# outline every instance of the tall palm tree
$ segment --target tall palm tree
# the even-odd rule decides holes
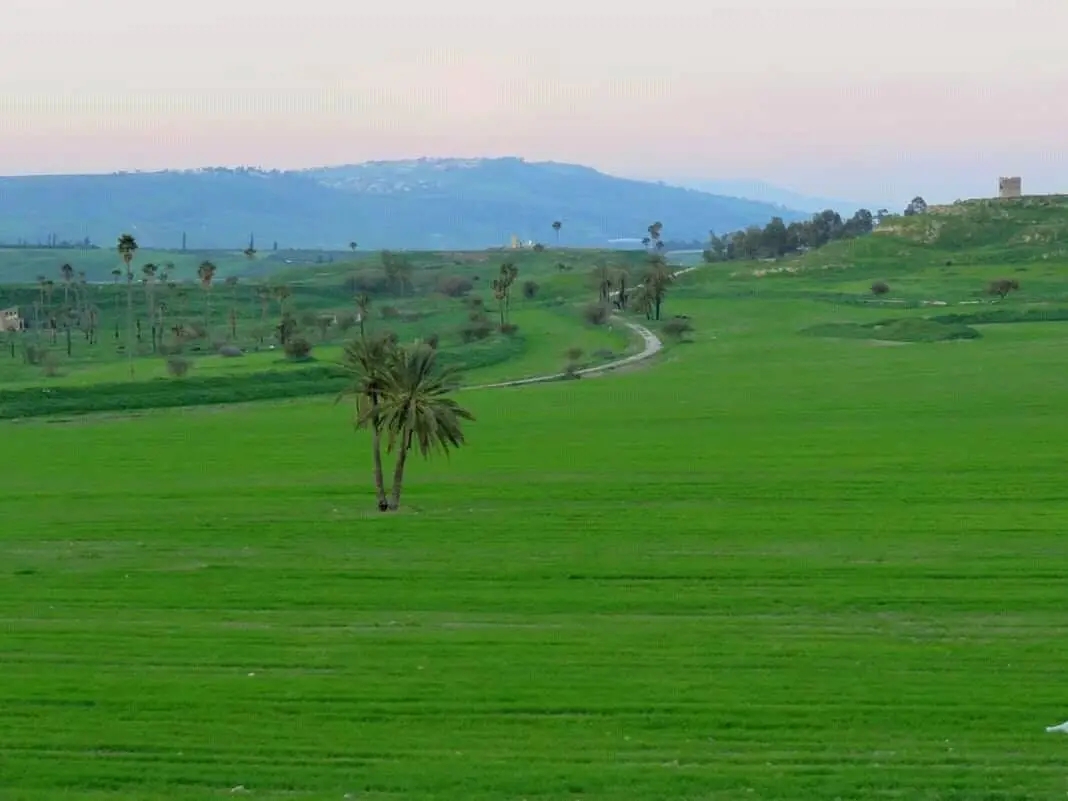
[[[153,352],[156,348],[157,338],[156,317],[154,299],[156,278],[158,271],[158,266],[152,263],[148,263],[142,267],[144,291],[145,291],[145,300],[151,331]]]
[[[358,247],[358,243],[354,240],[349,243],[349,246],[353,253],[355,253]]]
[[[65,307],[69,305],[69,289],[74,277],[74,268],[68,263],[64,263],[60,268],[61,277],[64,283],[64,305]]]
[[[372,303],[370,296],[365,293],[362,293],[355,298],[355,302],[360,330],[360,335],[361,339],[365,338],[365,323],[369,316]]]
[[[134,345],[133,302],[133,274],[131,263],[138,249],[138,245],[134,237],[129,234],[123,234],[118,238],[117,249],[126,269],[127,289],[127,354],[130,378],[134,378],[134,365],[133,361]]]
[[[673,275],[664,259],[659,256],[652,256],[644,280],[644,284],[652,303],[654,319],[658,321],[661,319],[661,307],[669,286],[673,280]]]
[[[507,317],[510,313],[510,306],[511,288],[514,285],[519,273],[518,268],[513,262],[506,262],[500,266],[500,274],[501,278],[504,282],[505,304],[505,313],[507,322]]]
[[[291,295],[291,291],[288,286],[283,284],[275,287],[273,291],[274,298],[277,300],[279,307],[279,322],[280,343],[284,346],[288,340],[288,332],[291,328],[284,325],[287,316],[286,309],[286,302]]]
[[[450,449],[462,446],[465,440],[461,421],[474,421],[474,416],[449,395],[459,387],[459,371],[452,367],[441,367],[437,362],[437,351],[424,343],[417,343],[413,346],[398,349],[389,364],[384,391],[379,398],[378,417],[381,427],[387,438],[387,453],[397,452],[389,509],[399,509],[408,452],[414,444],[425,459],[436,449],[448,456]]]
[[[554,231],[556,238],[556,244],[559,245],[559,241],[560,231],[562,227],[562,222],[558,220],[552,223],[552,228]]]
[[[197,271],[197,275],[205,294],[205,326],[207,330],[207,334],[210,342],[211,337],[210,328],[211,306],[211,290],[212,284],[217,268],[215,264],[206,260],[199,265]]]
[[[338,400],[346,396],[353,396],[357,405],[354,423],[357,429],[370,429],[372,436],[372,453],[375,489],[379,511],[385,512],[389,507],[385,487],[381,448],[382,429],[379,409],[383,394],[388,384],[388,377],[396,356],[396,350],[391,339],[383,335],[367,338],[361,334],[361,338],[351,342],[345,347],[342,364],[351,377],[351,384],[338,396]]]
[[[231,306],[229,314],[231,339],[236,341],[237,337],[237,289],[239,281],[238,276],[228,276],[224,282],[231,290]]]

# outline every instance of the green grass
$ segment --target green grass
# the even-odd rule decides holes
[[[1066,262],[1050,260],[1045,284],[1026,281],[1004,303],[963,306],[985,266],[954,276],[922,259],[900,268],[896,284],[915,283],[909,304],[874,303],[866,287],[881,264],[756,277],[752,265],[716,265],[684,276],[670,291],[666,312],[692,318],[695,342],[672,347],[644,368],[599,379],[458,394],[476,415],[467,446],[450,458],[412,464],[401,515],[375,513],[367,434],[352,432],[350,410],[325,397],[87,417],[0,422],[0,441],[15,459],[0,485],[0,718],[0,796],[6,801],[201,801],[245,786],[250,797],[274,799],[558,800],[815,801],[855,799],[1043,801],[1064,793],[1063,739],[1042,729],[1068,717],[1063,695],[1066,486],[1062,476],[1068,330],[1056,301]],[[521,333],[510,361],[470,371],[470,384],[558,369],[567,346],[624,350],[621,332],[585,328],[571,309],[587,277],[564,274],[546,278],[544,300],[515,308]],[[960,344],[875,349],[861,339],[802,335],[818,327],[926,341],[970,325],[983,337]],[[99,381],[69,381],[70,390],[100,390]],[[922,307],[928,288],[948,307]],[[194,375],[215,373],[205,356]],[[220,362],[223,379],[242,380]]]
[[[802,332],[814,336],[908,343],[953,341],[980,338],[980,331],[958,322],[940,322],[936,320],[903,317],[870,323],[824,323],[807,328]]]
[[[877,311],[776,297],[707,297],[715,286],[695,278],[679,285],[671,311],[691,315],[697,338],[646,369],[602,379],[460,395],[478,417],[465,450],[411,469],[407,513],[387,517],[373,512],[366,437],[351,433],[348,411],[323,399],[148,414],[139,418],[3,424],[4,445],[23,457],[0,485],[0,607],[3,611],[0,750],[5,801],[214,798],[241,784],[256,798],[365,799],[825,799],[832,798],[1047,799],[1063,792],[1063,741],[1041,729],[1065,718],[1063,610],[1068,496],[1061,474],[1067,385],[1059,323],[1007,325],[964,348],[885,348],[797,335],[827,314],[867,316]]]

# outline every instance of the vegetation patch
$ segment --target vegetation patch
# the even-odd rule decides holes
[[[981,338],[981,333],[961,322],[941,322],[937,319],[919,318],[900,318],[872,323],[830,323],[820,324],[806,328],[801,333],[813,336],[836,338],[880,340],[898,342],[935,342]]]
[[[1055,322],[1068,321],[1068,308],[1030,308],[1026,309],[1012,308],[996,308],[970,313],[952,313],[931,318],[933,321],[948,325],[978,325],[1037,322]]]
[[[220,376],[189,376],[190,361],[172,356],[167,363],[173,379],[162,378],[146,381],[118,382],[0,390],[0,419],[13,419],[63,414],[81,414],[223,404],[313,396],[341,392],[349,379],[344,370],[337,365],[323,364],[299,368]],[[488,367],[518,357],[526,346],[521,335],[490,338],[459,349],[441,351],[438,361],[443,366],[466,370]]]

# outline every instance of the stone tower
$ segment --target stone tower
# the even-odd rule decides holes
[[[999,177],[999,198],[1018,198],[1022,196],[1021,181],[1021,177]]]

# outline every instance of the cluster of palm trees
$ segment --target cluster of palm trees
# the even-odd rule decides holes
[[[463,421],[474,421],[473,415],[450,396],[459,386],[459,373],[455,368],[439,364],[437,348],[430,342],[417,341],[409,345],[400,345],[392,333],[370,333],[364,321],[371,303],[365,296],[357,302],[361,309],[361,332],[359,338],[346,345],[342,363],[352,379],[349,386],[338,399],[348,396],[355,399],[355,425],[357,429],[370,430],[374,481],[377,505],[380,512],[395,511],[400,506],[408,455],[414,446],[425,459],[435,450],[446,454],[464,444]],[[383,444],[388,455],[396,455],[391,486],[387,491],[383,462]]]
[[[510,309],[511,291],[519,272],[515,264],[507,262],[500,266],[499,276],[491,282],[491,288],[499,305],[500,325],[502,330],[507,326]]]
[[[659,254],[651,254],[639,283],[628,290],[630,272],[626,267],[613,268],[603,263],[594,268],[592,275],[593,282],[598,292],[599,303],[606,304],[612,302],[617,309],[624,311],[630,310],[645,315],[647,319],[660,321],[662,306],[674,277],[665,259]]]

